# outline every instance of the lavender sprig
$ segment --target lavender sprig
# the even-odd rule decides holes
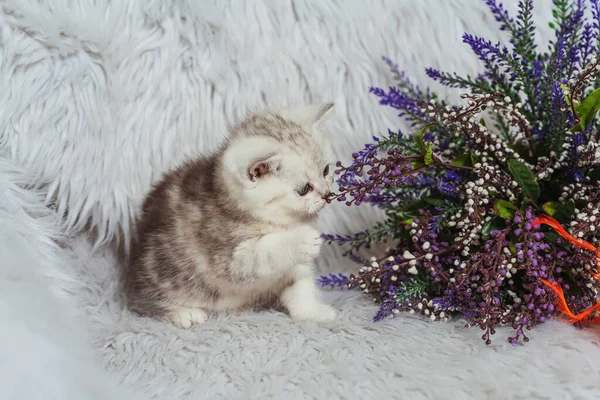
[[[510,34],[509,46],[465,33],[463,40],[481,60],[485,71],[475,78],[427,69],[428,77],[445,85],[466,90],[459,105],[447,105],[433,92],[416,87],[392,60],[385,58],[398,84],[388,89],[371,88],[382,105],[394,107],[412,125],[412,134],[388,132],[352,155],[351,165],[337,164],[339,190],[328,199],[354,206],[368,203],[385,211],[387,217],[371,229],[352,235],[323,235],[326,241],[347,247],[346,255],[361,265],[356,275],[321,277],[322,286],[355,288],[372,297],[380,306],[373,320],[377,321],[406,311],[435,320],[445,320],[459,314],[482,331],[482,339],[489,344],[498,326],[507,325],[515,329],[508,342],[529,341],[528,331],[558,314],[554,294],[543,282],[555,282],[566,294],[567,305],[576,313],[596,303],[598,286],[590,272],[598,269],[598,255],[562,240],[554,230],[535,224],[539,215],[551,215],[573,235],[600,248],[600,130],[595,115],[600,108],[600,79],[600,1],[591,0],[591,20],[586,20],[585,0],[553,0],[556,37],[546,53],[536,47],[532,18],[533,0],[520,1],[516,18],[512,18],[498,1],[484,0],[502,29]],[[358,256],[358,249],[374,253],[369,261]],[[380,250],[374,244],[386,244],[386,250]]]
[[[343,274],[339,273],[337,274],[329,274],[328,276],[324,275],[320,276],[317,280],[317,282],[322,288],[327,286],[333,289],[338,289],[342,290],[346,287],[348,283],[349,277]]]

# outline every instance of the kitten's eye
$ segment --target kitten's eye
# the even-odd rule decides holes
[[[323,176],[326,177],[329,173],[329,165],[327,165],[324,170],[323,172]]]
[[[312,185],[309,183],[306,184],[306,185],[301,188],[297,190],[297,192],[300,196],[304,196],[308,193],[313,189]]]

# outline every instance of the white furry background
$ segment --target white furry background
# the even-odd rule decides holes
[[[94,0],[0,0],[0,327],[0,399],[100,399],[131,398],[125,389],[144,398],[345,398],[457,398],[598,398],[600,394],[600,352],[595,331],[581,332],[553,322],[533,332],[530,344],[514,347],[505,344],[506,331],[497,332],[494,345],[486,348],[476,328],[465,330],[460,323],[433,323],[406,316],[376,324],[369,321],[377,308],[355,292],[327,295],[342,312],[339,320],[329,325],[294,324],[285,316],[272,312],[217,319],[188,331],[127,313],[120,304],[117,283],[118,264],[106,242],[126,243],[132,232],[131,222],[150,184],[166,170],[187,157],[214,149],[230,124],[250,111],[334,100],[336,107],[328,126],[340,158],[344,160],[372,136],[402,126],[394,111],[378,106],[368,87],[394,84],[380,56],[389,55],[421,86],[431,85],[423,70],[427,65],[461,73],[477,73],[480,65],[460,39],[464,30],[496,41],[500,37],[484,3],[476,0],[316,0],[312,1]],[[355,210],[335,205],[323,212],[322,230],[339,234],[366,228],[378,218],[367,206]],[[549,40],[550,0],[535,1],[541,45]],[[329,248],[319,267],[325,272],[354,269]],[[440,89],[440,93],[456,99],[457,92]],[[516,1],[504,1],[513,12]]]

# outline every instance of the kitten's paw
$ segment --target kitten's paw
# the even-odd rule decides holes
[[[200,309],[192,308],[182,308],[182,309],[168,313],[166,318],[170,321],[176,326],[187,329],[188,328],[195,324],[202,324],[208,320],[208,314],[204,311]]]
[[[322,304],[317,304],[311,307],[307,307],[300,309],[296,309],[295,312],[291,313],[292,318],[297,321],[307,321],[324,322],[333,320],[336,318],[337,314],[336,310],[332,307],[328,305]]]
[[[300,262],[309,262],[317,258],[320,253],[321,248],[323,241],[319,232],[315,229],[311,227],[305,227],[299,230],[299,244]]]

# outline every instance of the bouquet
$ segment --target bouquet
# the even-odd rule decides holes
[[[380,304],[375,321],[404,312],[423,314],[432,320],[444,320],[459,313],[469,324],[481,328],[487,345],[498,326],[507,325],[515,329],[508,342],[528,341],[527,331],[562,312],[573,323],[582,324],[596,317],[600,234],[600,126],[595,117],[600,107],[600,0],[553,0],[554,38],[545,52],[536,47],[532,0],[521,1],[515,19],[496,0],[484,0],[502,29],[511,37],[508,46],[465,33],[462,40],[478,55],[486,72],[474,77],[427,69],[427,75],[438,83],[462,90],[462,104],[449,104],[434,93],[414,86],[390,59],[384,58],[395,76],[396,86],[387,89],[370,88],[381,104],[395,108],[411,127],[410,134],[389,131],[352,155],[351,165],[337,164],[339,190],[329,198],[355,207],[366,203],[384,210],[387,217],[371,229],[352,235],[322,235],[326,241],[346,246],[346,255],[361,265],[356,274],[322,276],[319,282],[324,286],[357,288]],[[370,260],[360,255],[382,242],[388,249],[375,252]]]

